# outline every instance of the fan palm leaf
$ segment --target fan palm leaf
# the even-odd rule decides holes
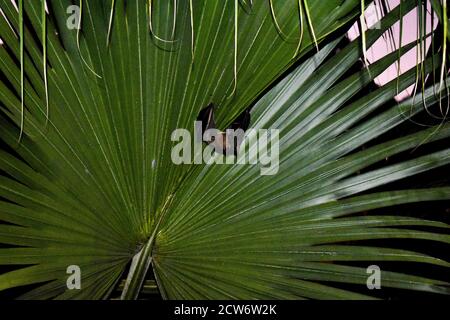
[[[385,108],[398,91],[415,83],[416,74],[414,70],[358,99],[357,94],[398,58],[395,52],[367,68],[348,76],[347,72],[361,57],[362,41],[368,48],[391,26],[418,4],[409,0],[382,18],[381,29],[370,32],[333,55],[341,37],[324,42],[319,52],[305,56],[320,41],[359,15],[360,1],[308,1],[299,12],[299,2],[291,1],[282,6],[272,2],[204,1],[136,1],[81,1],[80,29],[69,29],[67,9],[73,4],[70,0],[47,1],[49,14],[42,14],[42,1],[24,2],[20,15],[10,1],[1,3],[5,18],[0,20],[1,55],[0,108],[0,137],[8,146],[0,155],[0,219],[6,223],[0,225],[0,265],[11,265],[12,269],[0,275],[0,291],[34,284],[21,298],[95,299],[108,298],[131,263],[127,281],[118,287],[123,288],[122,298],[136,298],[151,266],[163,298],[214,299],[371,298],[373,292],[341,288],[338,283],[366,285],[367,269],[347,262],[377,263],[392,261],[449,267],[449,262],[424,253],[390,247],[373,247],[359,241],[375,239],[418,239],[449,244],[448,225],[438,221],[392,215],[354,215],[361,212],[412,202],[449,200],[450,187],[373,192],[377,187],[449,164],[450,149],[446,148],[391,165],[371,168],[385,158],[416,148],[418,144],[449,139],[450,125],[426,129],[360,150],[364,146],[423,110],[423,101],[433,106],[446,94],[447,82],[430,86],[416,97]],[[217,123],[222,130],[252,103],[250,129],[279,129],[279,169],[276,175],[260,175],[261,165],[175,165],[171,159],[173,130],[186,127],[190,132],[200,110],[213,101],[217,106]],[[448,283],[428,277],[383,270],[382,286],[449,294]],[[67,290],[68,267],[74,265],[81,269],[81,290]],[[439,67],[439,53],[424,62],[428,71]],[[249,153],[257,144],[248,138],[243,145]],[[288,69],[301,57],[302,63]],[[270,86],[283,73],[282,80]],[[403,53],[414,46],[406,45]]]

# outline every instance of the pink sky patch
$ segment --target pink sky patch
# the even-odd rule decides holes
[[[393,38],[386,32],[386,37],[382,37],[376,41],[374,45],[367,50],[367,59],[369,63],[373,63],[390,53],[398,49],[399,44],[400,22],[393,24],[392,30]],[[415,41],[418,37],[417,31],[418,29],[418,20],[417,22],[418,10],[416,8],[403,17],[403,23],[402,46]],[[399,5],[400,0],[376,0],[370,6],[366,8],[365,16],[367,25],[370,29],[376,27],[376,23],[381,16],[381,9],[380,1],[384,1],[388,3],[391,10]],[[416,66],[416,62],[421,60],[419,51],[416,47],[401,56],[400,62],[400,74],[401,74]],[[397,77],[398,63],[394,63],[374,80],[376,84],[381,86]],[[348,31],[348,36],[350,40],[356,39],[359,35],[359,28],[357,23]],[[396,98],[399,101],[408,97],[413,93],[414,85],[413,85],[400,93]],[[426,24],[426,32],[429,33],[432,31],[431,20],[431,14],[427,11]],[[431,44],[431,38],[427,38],[425,48],[425,56]],[[438,26],[438,20],[435,14],[433,30]],[[428,0],[428,9],[430,10],[431,6]],[[419,60],[417,57],[419,52]]]

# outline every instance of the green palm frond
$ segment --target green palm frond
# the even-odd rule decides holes
[[[366,266],[391,261],[402,263],[406,272],[382,271],[382,285],[386,287],[450,294],[448,282],[408,273],[408,262],[449,268],[449,262],[429,254],[391,246],[373,246],[363,241],[382,239],[450,243],[449,225],[433,220],[370,211],[402,204],[450,199],[450,186],[379,192],[378,187],[450,164],[450,148],[442,148],[389,165],[379,164],[383,159],[414,149],[418,144],[444,141],[450,137],[450,125],[443,124],[383,142],[375,140],[423,111],[423,103],[436,106],[447,94],[449,81],[438,82],[399,104],[388,104],[396,94],[416,82],[415,69],[405,73],[397,79],[362,96],[371,81],[399,58],[396,51],[363,70],[348,73],[363,54],[383,33],[418,4],[409,0],[382,18],[381,29],[369,30],[361,40],[350,43],[336,53],[342,26],[360,18],[360,0],[288,1],[281,6],[274,1],[79,1],[83,8],[78,30],[67,27],[69,0],[47,1],[48,15],[43,1],[24,1],[21,15],[9,0],[0,4],[5,17],[0,19],[0,37],[4,43],[0,51],[0,139],[8,145],[0,153],[0,244],[0,266],[12,267],[0,275],[0,291],[33,284],[19,297],[29,299],[106,299],[118,287],[124,299],[137,298],[142,287],[152,293],[156,287],[164,298],[211,299],[337,299],[373,298],[374,294],[366,289]],[[276,175],[261,175],[261,165],[175,165],[171,160],[171,133],[178,128],[192,130],[199,111],[212,102],[218,106],[216,120],[221,130],[252,104],[250,129],[279,129],[279,169]],[[68,265],[81,267],[81,290],[68,290],[66,282]],[[424,62],[425,71],[440,70],[443,54],[433,52]],[[256,144],[249,138],[243,145],[248,153]],[[149,269],[153,270],[156,283],[145,279]],[[344,289],[340,284],[357,285],[361,290]],[[403,53],[414,47],[415,43],[402,47]]]

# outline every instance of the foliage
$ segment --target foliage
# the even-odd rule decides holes
[[[363,97],[357,97],[373,79],[397,59],[395,52],[366,69],[348,75],[348,70],[361,58],[363,41],[368,48],[397,20],[416,6],[416,1],[406,1],[383,18],[380,30],[372,30],[334,55],[341,37],[327,37],[359,16],[360,1],[348,0],[309,0],[285,2],[250,1],[82,1],[81,30],[67,29],[69,0],[47,0],[49,14],[43,14],[42,0],[21,2],[19,13],[8,0],[0,4],[6,18],[0,20],[0,37],[4,42],[0,55],[0,137],[9,147],[0,153],[0,219],[6,223],[0,225],[0,265],[13,265],[13,270],[0,275],[0,290],[39,283],[20,298],[97,299],[109,297],[133,258],[122,298],[136,298],[151,265],[163,298],[204,298],[351,299],[368,298],[372,295],[338,287],[338,283],[366,285],[366,268],[347,264],[355,261],[367,264],[394,260],[405,264],[405,273],[383,271],[382,286],[449,294],[447,282],[408,274],[407,263],[415,262],[448,268],[450,263],[431,255],[397,248],[370,246],[359,241],[375,239],[422,239],[449,244],[448,224],[407,216],[369,214],[369,210],[407,203],[450,199],[450,187],[374,192],[374,188],[450,163],[450,149],[444,149],[387,166],[371,167],[386,158],[415,148],[419,145],[449,138],[450,125],[444,124],[359,150],[363,146],[424,110],[423,101],[430,107],[447,94],[447,82],[435,83],[407,101],[385,107],[398,91],[416,82],[415,69]],[[280,167],[277,175],[260,176],[260,165],[174,165],[171,160],[171,134],[177,127],[191,130],[199,111],[212,101],[218,105],[217,122],[222,129],[253,103],[251,128],[280,129]],[[66,290],[68,265],[79,265],[82,271],[82,290]],[[442,54],[431,55],[424,64],[428,72],[440,69]],[[315,48],[314,38],[324,43],[319,52],[305,56]],[[300,58],[275,86],[269,86]]]

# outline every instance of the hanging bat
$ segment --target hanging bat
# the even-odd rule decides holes
[[[202,122],[202,133],[212,128],[218,131],[211,135],[206,134],[202,137],[203,141],[214,147],[217,153],[228,155],[233,154],[237,156],[238,151],[243,139],[243,134],[248,128],[250,121],[250,113],[248,109],[246,110],[234,120],[232,124],[223,132],[217,129],[214,117],[214,104],[210,103],[206,108],[201,111],[198,120]],[[229,129],[234,130],[235,135],[232,134]],[[240,134],[239,136],[239,129],[241,129]]]

